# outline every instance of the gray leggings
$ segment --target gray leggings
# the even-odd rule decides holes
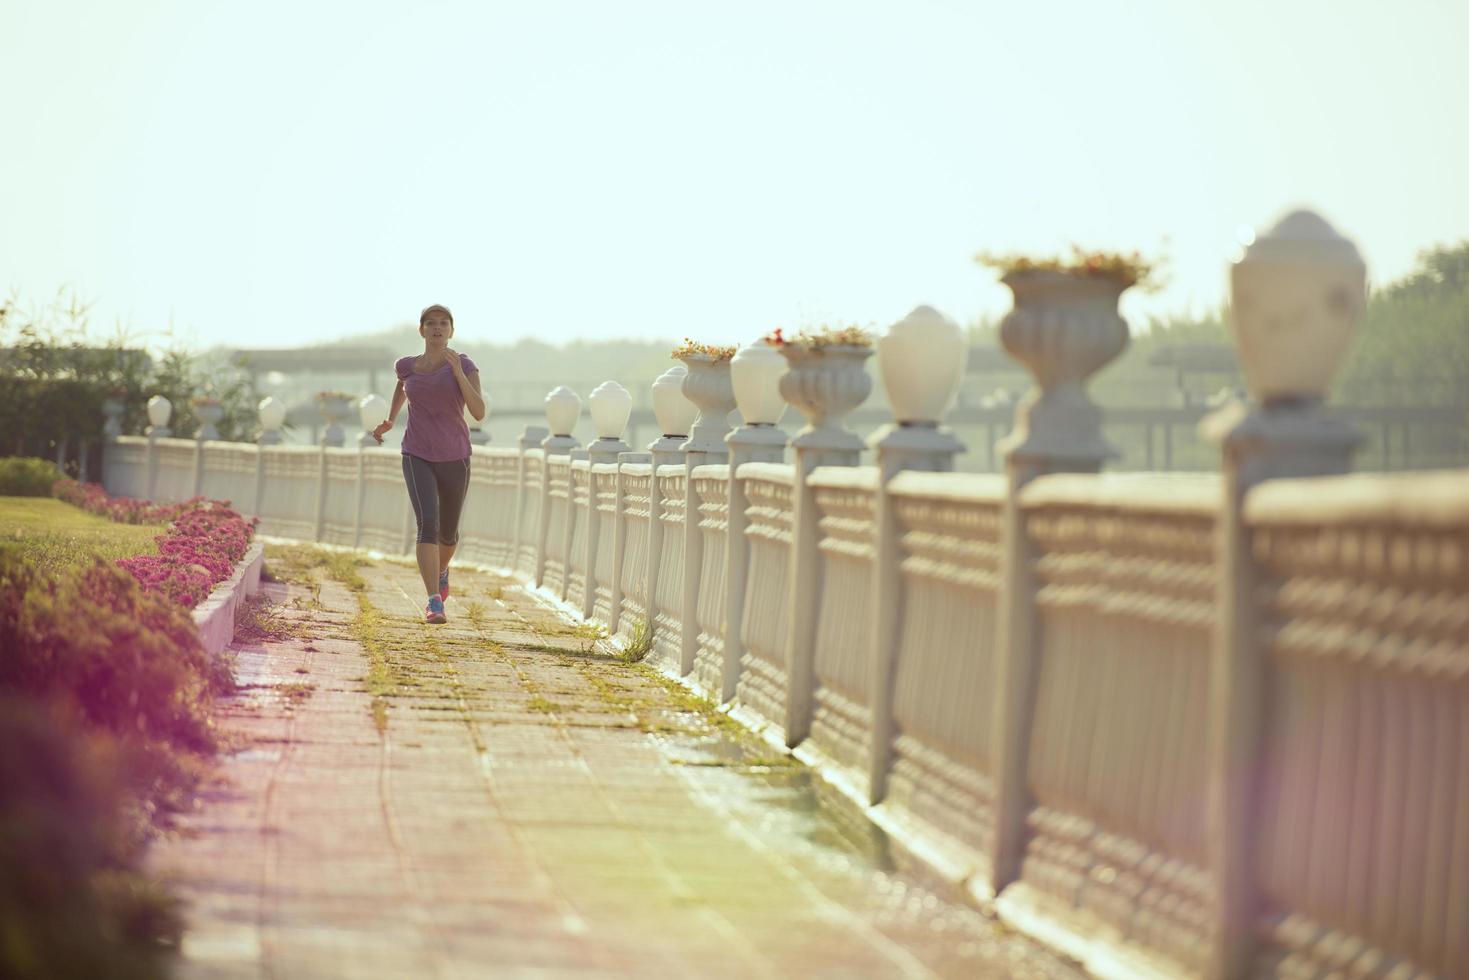
[[[402,457],[404,474],[417,523],[417,542],[448,545],[457,543],[459,520],[470,479],[470,459],[435,462],[404,453]]]

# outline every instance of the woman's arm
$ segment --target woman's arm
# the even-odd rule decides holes
[[[456,377],[467,408],[476,421],[483,421],[486,414],[486,408],[481,391],[479,371],[466,374],[456,371]]]
[[[403,380],[401,378],[397,383],[393,394],[388,418],[378,424],[372,434],[380,444],[383,440],[383,434],[393,427],[397,415],[406,400],[406,394]]]
[[[452,350],[446,350],[445,355],[458,384],[466,406],[476,421],[483,421],[486,413],[486,408],[481,392],[479,374],[477,370],[466,375],[459,354]]]

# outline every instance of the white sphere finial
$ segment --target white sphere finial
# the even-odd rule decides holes
[[[1292,210],[1250,245],[1231,269],[1230,325],[1238,348],[1241,372],[1252,395],[1263,403],[1323,399],[1348,351],[1362,320],[1366,303],[1366,268],[1356,245],[1341,235],[1321,216],[1309,210]]]
[[[570,435],[581,413],[582,400],[576,393],[566,386],[558,386],[545,397],[545,414],[553,436],[564,437]]]
[[[172,413],[172,403],[165,397],[157,394],[149,398],[146,404],[147,414],[150,422],[153,426],[161,428],[167,426]]]
[[[920,304],[890,328],[876,343],[880,375],[897,421],[901,423],[937,423],[951,406],[966,366],[966,346],[963,332],[956,323],[932,307]]]

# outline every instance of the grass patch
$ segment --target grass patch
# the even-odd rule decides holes
[[[109,560],[158,553],[154,538],[165,530],[161,525],[129,525],[115,522],[54,499],[37,497],[0,497],[0,548],[14,552],[21,562],[52,578],[60,571],[88,567],[95,555]]]
[[[303,702],[311,696],[315,689],[315,684],[308,682],[293,682],[277,685],[276,689],[288,705],[295,705]]]
[[[487,610],[479,601],[470,601],[465,608],[465,614],[471,624],[478,628],[482,626]]]
[[[527,709],[531,711],[545,713],[554,713],[560,710],[560,706],[538,695],[536,695],[527,702]]]
[[[642,662],[652,650],[654,636],[650,622],[644,618],[636,620],[628,642],[618,657],[625,663],[633,664]]]
[[[300,628],[283,617],[279,606],[275,604],[262,592],[246,598],[237,609],[235,624],[235,638],[251,642],[276,641],[300,635]]]
[[[354,553],[333,551],[309,545],[271,546],[267,558],[272,579],[318,589],[322,575],[332,578],[356,593],[365,590],[366,582],[357,570],[372,563]]]
[[[398,691],[408,679],[401,676],[387,655],[390,648],[382,633],[382,615],[361,591],[357,595],[359,610],[352,624],[353,637],[361,644],[368,658],[369,670],[364,682],[370,697],[370,711],[378,733],[385,733],[388,727],[387,698]]]

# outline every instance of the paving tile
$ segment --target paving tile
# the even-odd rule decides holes
[[[175,975],[185,978],[284,977],[901,977],[1079,977],[1074,968],[959,902],[949,901],[896,872],[878,831],[798,765],[748,766],[773,754],[764,744],[714,723],[650,670],[584,648],[564,620],[510,579],[459,569],[447,628],[422,625],[414,569],[381,561],[360,569],[367,587],[359,594],[330,579],[320,582],[318,609],[305,586],[268,585],[278,610],[300,635],[234,648],[241,691],[223,705],[222,727],[238,749],[226,755],[179,834],[155,846],[149,858],[186,902],[186,930]],[[375,664],[394,680],[377,692],[386,708],[386,729],[379,732],[367,683]],[[364,602],[379,616],[373,637],[357,629]]]

